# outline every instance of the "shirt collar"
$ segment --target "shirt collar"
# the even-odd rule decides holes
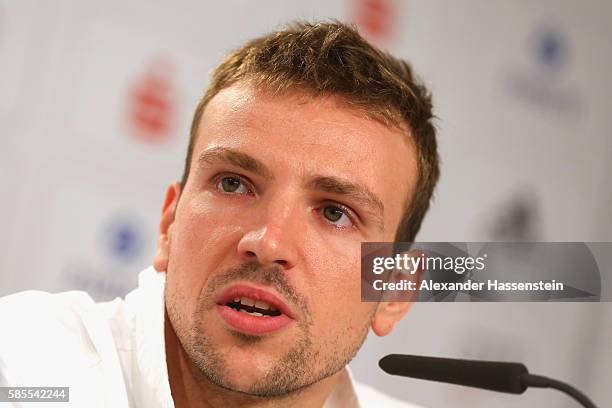
[[[140,273],[138,279],[138,288],[126,296],[126,303],[133,308],[135,315],[135,357],[136,363],[132,377],[134,385],[132,392],[132,397],[137,407],[165,407],[174,408],[168,376],[165,347],[164,324],[165,306],[164,302],[165,272],[157,272],[152,266]]]
[[[133,398],[136,406],[151,407],[160,406],[174,408],[169,382],[166,358],[164,328],[164,317],[165,313],[164,292],[166,276],[166,272],[158,272],[151,266],[139,274],[138,280],[139,288],[126,296],[126,302],[133,308],[135,315],[135,330],[136,336],[135,343],[137,368],[135,367]],[[334,389],[324,404],[323,408],[334,408],[341,407],[356,408],[360,406],[357,395],[354,379],[347,365],[343,370]]]

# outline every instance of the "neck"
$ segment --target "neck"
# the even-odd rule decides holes
[[[169,381],[173,400],[176,408],[196,408],[237,407],[266,408],[291,406],[296,407],[322,407],[338,381],[342,372],[341,371],[316,383],[284,396],[269,398],[254,396],[222,388],[208,380],[189,359],[179,341],[166,314],[164,325],[166,357]]]

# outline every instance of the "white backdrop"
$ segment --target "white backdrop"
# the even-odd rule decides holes
[[[136,273],[148,265],[155,247],[155,233],[166,184],[180,178],[192,112],[212,69],[224,53],[249,39],[296,18],[353,21],[377,44],[410,61],[434,93],[443,172],[436,199],[418,239],[425,241],[547,240],[552,241],[612,241],[612,161],[612,82],[607,78],[612,69],[612,3],[601,1],[451,1],[401,0],[164,2],[57,0],[53,2],[0,0],[0,169],[2,232],[0,236],[0,295],[31,288],[55,291],[84,288],[100,301],[125,294],[136,285]],[[612,405],[609,383],[612,372],[612,309],[609,304],[417,304],[393,334],[385,339],[369,338],[353,365],[356,377],[396,396],[432,407],[572,407],[574,403],[552,391],[530,391],[519,397],[390,377],[378,370],[377,359],[390,352],[523,361],[532,371],[570,381],[605,406]]]

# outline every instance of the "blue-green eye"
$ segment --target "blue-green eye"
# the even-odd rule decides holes
[[[322,208],[322,213],[323,217],[333,224],[340,226],[349,226],[353,224],[350,218],[347,214],[345,210],[335,205],[327,205]]]
[[[248,192],[248,189],[240,178],[232,176],[226,176],[221,178],[217,184],[217,188],[226,193],[231,193],[244,194]]]

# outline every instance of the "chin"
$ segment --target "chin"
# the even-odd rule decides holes
[[[220,379],[223,386],[234,391],[256,395],[260,393],[261,382],[263,378],[268,378],[272,365],[267,359],[255,359],[251,360],[242,358],[231,358],[225,360],[225,369],[223,372],[223,378]]]
[[[224,365],[229,373],[236,379],[241,378],[249,380],[260,377],[270,371],[280,361],[280,354],[271,355],[265,352],[250,348],[246,349],[239,346],[233,346],[229,352],[223,354]]]

